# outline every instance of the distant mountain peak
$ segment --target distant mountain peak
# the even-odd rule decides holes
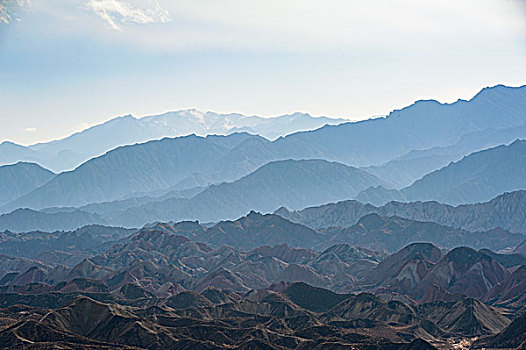
[[[489,261],[493,259],[488,255],[484,253],[468,247],[457,247],[452,250],[446,254],[445,258],[450,261],[457,263],[463,266],[470,266],[477,262],[481,260],[485,260]]]
[[[121,146],[137,144],[168,137],[172,138],[195,134],[199,136],[216,135],[227,135],[238,132],[259,135],[269,140],[300,131],[317,129],[327,124],[340,124],[346,120],[326,117],[314,118],[307,114],[298,112],[288,115],[268,117],[248,116],[238,113],[217,113],[210,111],[203,112],[196,109],[169,111],[162,114],[138,117],[128,114],[119,116],[70,135],[64,138],[48,142],[34,144],[26,147],[7,141],[0,144],[5,149],[0,149],[0,164],[6,164],[22,160],[30,160],[42,164],[56,172],[71,170],[90,159],[102,155],[111,150]]]
[[[114,119],[138,119],[135,117],[131,114],[127,114],[116,118]]]
[[[26,147],[14,142],[8,140],[1,142],[0,146],[9,147],[15,147],[20,148],[22,149]]]
[[[496,84],[498,85],[483,87],[485,88],[481,89],[472,99],[468,100],[471,101],[481,98],[485,98],[489,96],[497,95],[507,92],[505,91],[516,90],[525,90],[526,92],[526,85],[516,86],[509,86],[502,84]]]
[[[508,145],[510,146],[525,145],[526,143],[526,139],[516,139],[515,141]]]

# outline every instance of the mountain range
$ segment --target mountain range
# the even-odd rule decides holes
[[[105,155],[88,161],[73,171],[60,173],[49,182],[30,193],[10,203],[9,207],[29,207],[35,209],[56,206],[78,206],[90,203],[122,199],[126,196],[137,193],[147,193],[172,187],[182,182],[178,189],[185,189],[188,181],[197,174],[204,174],[218,182],[236,178],[238,174],[245,175],[259,165],[257,161],[249,159],[236,152],[236,148],[245,143],[269,143],[266,139],[246,134],[235,134],[230,136],[210,136],[203,138],[195,135],[173,139],[165,139],[132,146],[124,146],[109,152]]]
[[[269,139],[274,139],[294,132],[315,129],[327,124],[337,124],[345,122],[345,119],[336,119],[324,117],[312,117],[308,114],[298,113],[267,118],[255,116],[245,116],[241,114],[220,114],[212,112],[202,112],[194,109],[169,112],[158,115],[136,118],[130,115],[115,118],[62,139],[32,145],[27,147],[8,142],[0,143],[0,165],[14,163],[22,160],[36,162],[56,172],[72,170],[89,159],[99,156],[116,147],[170,137],[186,136],[193,134],[201,136],[214,135],[225,135],[238,132],[243,132],[260,135]]]
[[[260,136],[238,133],[225,136],[191,136],[161,139],[140,144],[119,147],[84,163],[74,170],[61,173],[39,187],[8,202],[1,210],[5,213],[20,208],[41,209],[51,207],[79,207],[94,203],[121,201],[131,198],[158,197],[174,191],[178,199],[182,190],[238,181],[268,163],[280,160],[322,159],[354,166],[369,166],[361,169],[382,180],[355,196],[363,202],[383,203],[390,200],[437,200],[451,204],[468,203],[488,200],[501,193],[523,188],[524,168],[521,155],[524,150],[524,141],[516,141],[511,144],[473,153],[458,161],[424,176],[409,187],[398,190],[397,185],[427,170],[432,171],[441,166],[446,159],[502,141],[513,141],[526,124],[523,118],[525,87],[515,88],[497,86],[483,90],[469,101],[461,101],[451,104],[441,104],[435,101],[420,101],[406,108],[392,112],[388,117],[324,127],[313,131],[299,132],[270,141]],[[401,172],[403,168],[409,177],[404,180],[388,174]],[[444,178],[454,179],[445,186]],[[324,204],[321,200],[307,205]],[[476,168],[481,163],[486,164],[485,168]],[[140,200],[140,205],[151,200]],[[388,164],[372,166],[384,162]]]
[[[4,292],[15,291],[29,283],[37,291],[53,291],[55,286],[81,278],[101,281],[107,290],[116,290],[128,283],[139,285],[154,295],[170,295],[188,289],[200,292],[212,287],[239,292],[271,287],[272,283],[300,281],[341,292],[366,291],[378,294],[400,293],[409,299],[429,301],[457,301],[462,294],[498,305],[513,297],[526,295],[526,291],[514,287],[513,280],[518,280],[523,273],[522,265],[526,258],[511,260],[490,250],[477,250],[462,245],[462,239],[441,246],[457,248],[442,250],[430,243],[412,243],[397,250],[391,242],[376,246],[392,255],[353,245],[329,238],[335,233],[314,231],[271,215],[252,214],[235,222],[224,222],[208,229],[190,222],[144,228],[138,231],[98,226],[90,226],[71,232],[46,234],[37,232],[22,234],[3,233],[0,253],[3,261],[0,273],[0,284],[4,285]],[[390,231],[383,235],[411,235],[415,230],[407,225],[398,229],[390,223]],[[376,228],[371,226],[371,218],[367,218],[354,229],[365,228],[372,237]],[[435,237],[444,233],[444,228],[435,230]],[[421,241],[429,241],[432,237],[419,237]],[[198,241],[205,237],[211,244]],[[500,236],[501,240],[510,242],[509,238]],[[312,250],[308,246],[326,248]],[[515,300],[514,308],[522,305]],[[272,246],[268,242],[280,243]]]
[[[419,101],[405,108],[391,112],[386,118],[379,118],[353,123],[346,123],[335,126],[326,126],[314,131],[296,133],[275,141],[283,148],[297,156],[305,157],[315,149],[337,161],[356,166],[378,165],[395,159],[413,151],[453,145],[468,134],[496,129],[509,129],[513,127],[520,127],[526,124],[524,119],[526,87],[511,88],[500,85],[490,88],[485,88],[469,101],[460,100],[451,104],[443,104],[433,100]],[[514,137],[507,142],[511,142],[517,137]]]
[[[69,293],[53,307],[37,299],[33,306],[7,307],[3,313],[3,323],[7,325],[0,333],[0,341],[9,348],[23,348],[30,344],[34,348],[42,348],[51,343],[66,349],[167,349],[216,349],[221,348],[244,349],[267,349],[271,350],[339,348],[368,349],[430,350],[436,349],[431,343],[447,344],[447,338],[469,333],[457,327],[451,332],[445,331],[429,319],[445,315],[457,305],[447,305],[441,309],[430,306],[422,311],[403,303],[388,303],[368,294],[346,299],[325,313],[317,313],[300,306],[287,297],[290,291],[276,292],[268,291],[265,296],[255,300],[248,296],[211,289],[200,293],[183,292],[177,296],[149,302],[134,297],[129,288],[124,288],[118,297],[106,292],[88,296],[74,296]],[[492,330],[501,330],[509,324],[509,319],[501,318],[494,310],[488,309],[484,316],[493,316],[490,320],[497,324]],[[474,312],[466,307],[455,316],[462,319],[470,317]],[[321,301],[324,293],[316,291],[313,296]],[[347,324],[339,321],[344,316],[351,321]],[[297,291],[311,287],[294,286]],[[433,335],[426,332],[426,325],[436,328],[428,329]],[[16,317],[17,312],[23,313],[22,317]],[[132,291],[140,295],[141,289]],[[436,339],[443,334],[444,340]],[[367,324],[364,318],[371,319]]]
[[[295,248],[324,250],[336,245],[347,244],[384,253],[392,253],[408,244],[416,242],[432,242],[443,249],[451,249],[458,246],[465,246],[477,249],[489,249],[495,251],[510,251],[514,249],[520,254],[521,245],[526,239],[524,233],[515,233],[499,228],[473,232],[434,223],[401,218],[396,216],[386,217],[372,213],[364,216],[350,227],[332,227],[321,229],[314,229],[288,220],[274,214],[263,214],[252,212],[233,221],[227,220],[213,224],[203,225],[196,221],[188,221],[150,224],[144,228],[185,237],[194,241],[201,242],[215,248],[226,246],[242,249],[254,249],[262,246],[285,245]],[[7,230],[3,232],[4,240],[0,252],[6,254],[34,258],[47,250],[54,250],[52,242],[55,238],[63,242],[66,236],[68,241],[79,232],[91,232],[85,228],[102,227],[101,231],[113,232],[106,226],[90,225],[82,228],[68,231],[52,231],[48,233],[39,230],[14,232]],[[85,241],[96,239],[93,235],[78,242],[72,241],[70,250],[86,245]],[[21,244],[28,244],[26,252],[11,249],[12,244],[17,247]],[[138,229],[114,228],[119,232],[134,232]],[[104,243],[96,240],[89,246],[94,246]],[[513,255],[509,255],[510,261],[518,261]]]
[[[252,210],[263,212],[272,212],[284,204],[292,208],[302,208],[309,205],[321,203],[326,203],[345,198],[353,197],[361,190],[384,182],[373,176],[359,169],[334,162],[329,162],[322,160],[287,160],[268,163],[248,175],[230,183],[223,183],[216,185],[212,185],[191,198],[169,198],[158,201],[154,201],[118,212],[114,217],[105,205],[103,212],[94,205],[88,209],[93,212],[105,215],[112,224],[131,226],[141,226],[148,222],[163,221],[198,220],[204,222],[211,222],[226,219],[233,219],[246,214]]]
[[[0,215],[0,231],[10,231],[18,233],[24,232],[37,231],[51,232],[58,231],[67,231],[74,230],[81,227],[92,224],[105,224],[106,220],[100,215],[72,208],[72,209],[56,211],[50,209],[43,211],[36,211],[29,209],[17,209],[10,213]]]
[[[348,227],[356,224],[361,217],[373,213],[384,216],[396,216],[409,219],[430,222],[435,222],[439,224],[454,227],[458,227],[471,231],[481,231],[501,228],[516,232],[526,232],[526,191],[522,190],[500,195],[488,202],[473,204],[460,205],[455,207],[434,201],[426,202],[415,202],[405,203],[393,201],[380,207],[362,203],[355,200],[350,200],[314,207],[306,208],[299,211],[291,211],[285,208],[278,209],[275,213],[294,222],[300,223],[313,228],[325,228],[335,226]]]
[[[431,173],[418,180],[406,189],[402,190],[409,200],[427,200],[432,199],[440,202],[452,204],[472,203],[486,201],[501,193],[513,191],[526,188],[526,184],[524,174],[526,174],[526,141],[518,140],[507,146],[500,146],[470,154],[458,162],[451,164],[444,168]]]
[[[242,250],[224,246],[215,248],[180,235],[195,229],[196,224],[188,222],[141,229],[136,232],[94,226],[66,234],[70,241],[54,234],[50,247],[56,250],[33,252],[41,257],[56,255],[75,240],[87,240],[85,245],[78,244],[78,257],[59,264],[53,258],[44,263],[34,257],[14,258],[1,255],[0,288],[0,342],[9,348],[23,347],[29,344],[36,348],[48,346],[50,341],[65,348],[157,348],[218,347],[276,349],[313,349],[331,346],[386,349],[425,349],[446,348],[452,344],[480,347],[500,341],[519,348],[524,340],[509,336],[512,331],[522,329],[522,319],[502,309],[503,305],[515,312],[526,305],[526,291],[515,287],[526,265],[520,265],[526,258],[504,266],[505,255],[463,247],[444,251],[429,243],[411,244],[388,256],[374,251],[345,244],[337,244],[322,251],[278,245]],[[247,228],[244,234],[255,238],[262,227],[271,228],[278,216],[251,216],[237,223],[223,223],[203,238],[224,235],[239,226]],[[35,244],[19,235],[18,251],[31,252]],[[32,233],[42,247],[46,245],[41,234]],[[289,222],[277,236],[292,232]],[[258,332],[250,331],[257,325]]]
[[[287,160],[268,163],[246,176],[232,182],[209,186],[190,198],[181,198],[180,192],[176,192],[174,197],[163,198],[119,212],[118,224],[133,225],[143,225],[149,221],[168,220],[195,219],[210,221],[237,217],[251,210],[272,211],[284,204],[297,208],[352,197],[368,187],[383,185],[384,182],[362,170],[338,163],[321,160]],[[178,162],[164,165],[159,158],[149,157],[149,164],[142,164],[131,170],[128,166],[112,178],[100,176],[97,159],[87,163],[85,169],[78,169],[76,174],[70,173],[62,173],[45,185],[9,204],[6,208],[30,207],[38,209],[57,206],[78,206],[100,202],[105,198],[117,199],[125,195],[127,190],[131,187],[145,191],[159,189],[161,181],[167,185],[183,180],[192,174],[192,167],[189,153],[185,153],[179,144],[176,154],[169,154],[173,160],[180,158],[185,167],[177,167]],[[209,163],[198,163],[193,167],[209,167],[213,161],[218,168],[228,166],[227,162],[215,161],[214,154],[209,154]],[[111,216],[112,208],[111,204],[103,204],[103,211],[107,216]],[[89,210],[96,213],[100,210],[97,205],[90,205]],[[122,201],[117,201],[116,206],[117,210],[122,209]],[[201,142],[200,138],[192,139],[188,143]],[[151,164],[158,164],[156,172]],[[306,188],[315,189],[305,193]],[[71,182],[79,180],[73,187]]]
[[[427,174],[409,186],[400,190],[386,189],[382,187],[371,188],[359,194],[356,198],[362,202],[381,205],[393,200],[413,201],[418,200],[435,200],[443,203],[452,204],[473,203],[486,201],[501,193],[526,188],[525,176],[526,172],[526,140],[517,140],[509,145],[503,145],[470,154],[466,156],[458,162],[452,163],[443,168]]]
[[[18,163],[11,165],[0,166],[0,206],[9,202],[26,194],[50,181],[56,174],[34,163],[30,163],[18,162]]]
[[[355,122],[296,114],[267,118],[187,110],[140,118],[129,116],[116,118],[63,139],[25,147],[4,141],[0,148],[0,347],[10,349],[193,349],[288,350],[355,349],[359,350],[518,349],[525,348],[526,258],[526,86],[512,88],[500,85],[484,89],[471,99],[445,104],[432,100],[420,101],[382,117]]]
[[[287,137],[281,137],[275,140],[282,155],[287,158],[324,158],[355,166],[380,165],[395,159],[409,160],[407,173],[412,175],[396,175],[392,182],[403,183],[406,176],[420,178],[423,158],[427,158],[426,173],[444,166],[444,161],[453,161],[466,154],[479,150],[525,137],[526,122],[524,118],[526,87],[508,87],[500,85],[484,89],[469,101],[461,100],[451,104],[443,104],[433,100],[419,101],[405,108],[391,112],[386,118],[379,118],[350,123],[341,119],[315,118],[299,113],[273,118],[248,117],[237,114],[221,114],[191,110],[173,112],[137,119],[131,116],[119,117],[63,139],[26,147],[8,142],[0,144],[0,165],[25,161],[36,162],[56,172],[71,170],[91,158],[99,156],[116,147],[155,139],[193,134],[204,136],[212,134],[226,134],[234,132],[249,132],[273,139],[279,135],[294,134]],[[321,128],[312,132],[297,131]],[[324,127],[325,124],[341,124]]]
[[[453,145],[443,146],[439,146],[424,150],[413,150],[402,156],[394,159],[384,164],[363,168],[367,171],[393,184],[398,188],[403,188],[408,186],[425,175],[431,172],[442,168],[453,162],[458,162],[465,156],[477,151],[483,150],[505,144],[509,144],[518,139],[526,139],[526,124],[525,126],[500,129],[494,129],[490,128],[480,131],[469,133],[462,136]]]
[[[477,199],[491,199],[492,195],[526,187],[523,181],[526,169],[521,155],[526,152],[526,141],[517,141],[508,146],[502,146],[468,155],[458,162],[430,174],[403,190],[386,190],[384,186],[390,185],[365,171],[326,160],[286,160],[269,162],[245,176],[232,182],[208,185],[207,179],[192,171],[210,165],[195,164],[192,170],[191,163],[178,175],[176,165],[160,166],[154,172],[158,159],[149,158],[149,164],[143,164],[132,169],[125,167],[111,180],[92,171],[98,166],[89,162],[75,174],[65,173],[52,177],[51,181],[3,207],[5,212],[13,208],[26,207],[47,208],[67,205],[78,209],[66,208],[47,209],[38,214],[34,211],[16,211],[0,216],[0,228],[17,231],[72,229],[89,223],[139,227],[153,221],[197,220],[207,222],[240,217],[253,209],[264,213],[275,211],[279,206],[295,210],[355,197],[363,203],[370,202],[372,192],[377,195],[373,202],[386,202],[389,199],[397,200],[381,207],[350,201],[322,207],[319,210],[307,209],[301,213],[282,208],[277,213],[294,221],[305,223],[316,228],[337,225],[353,225],[362,216],[369,213],[391,216],[394,215],[423,221],[431,221],[450,226],[485,231],[498,227],[522,233],[526,230],[521,208],[524,205],[524,191],[509,192],[485,203],[454,207],[434,201],[402,203],[408,201],[407,196],[441,198],[448,202],[440,191],[465,199],[459,202],[476,202]],[[177,139],[177,151],[184,150],[181,145],[195,150],[195,144],[207,143],[211,140],[234,146],[239,143],[265,141],[246,134],[202,139],[197,137]],[[130,187],[153,190],[136,193],[127,199],[96,203],[114,193],[116,197],[124,196]],[[53,220],[61,212],[63,218],[69,217],[70,226],[43,223],[43,226],[37,225],[49,216],[48,223],[57,223]],[[178,182],[180,189],[154,190],[160,182]],[[85,178],[71,188],[71,179]],[[172,155],[186,161],[188,154]],[[251,169],[256,164],[250,165],[241,158],[240,162]],[[216,162],[214,167],[224,167],[226,162]],[[316,223],[317,218],[334,221]],[[20,226],[21,214],[24,214],[24,225]],[[173,172],[165,172],[169,166],[173,166]],[[165,173],[169,177],[164,179],[160,174]],[[225,149],[217,147],[219,154]],[[188,175],[184,180],[174,180]],[[461,188],[456,190],[447,190],[447,188]]]
[[[385,203],[393,200],[400,202],[434,200],[444,203],[470,203],[486,201],[504,192],[526,188],[526,164],[522,155],[526,153],[526,141],[516,141],[508,146],[500,146],[468,155],[461,160],[429,174],[403,190],[385,189],[391,185],[361,169],[323,160],[294,160],[272,161],[251,172],[264,159],[255,159],[244,153],[240,156],[231,157],[246,143],[270,143],[264,139],[246,134],[235,134],[230,136],[201,138],[194,136],[142,144],[143,152],[151,155],[146,162],[134,161],[125,150],[118,149],[109,153],[112,157],[95,158],[73,172],[59,174],[43,185],[4,206],[4,213],[17,208],[79,207],[83,211],[105,217],[93,223],[107,223],[137,227],[153,221],[190,220],[211,221],[236,218],[252,210],[270,213],[282,205],[294,210],[355,197],[361,202]],[[232,166],[239,172],[249,173],[235,181],[208,185],[223,178],[237,178],[228,168]],[[437,211],[451,211],[448,206],[427,203],[420,205]],[[108,166],[119,170],[112,176],[101,176],[100,171]],[[425,217],[411,216],[432,221],[432,212],[426,211]],[[170,157],[175,163],[163,164],[163,157]],[[214,175],[206,177],[197,174],[212,171]],[[208,159],[206,163],[192,162],[192,159]],[[139,193],[128,194],[132,187]],[[503,228],[518,229],[504,224]],[[463,224],[453,221],[445,224]],[[175,165],[183,163],[188,166],[182,167]],[[410,215],[418,215],[413,209]],[[130,168],[129,163],[137,164]],[[105,202],[108,198],[114,201]]]

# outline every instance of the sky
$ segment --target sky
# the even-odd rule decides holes
[[[444,103],[471,98],[483,87],[501,84],[518,86],[526,84],[526,0],[377,0],[373,1],[335,0],[263,0],[0,0],[0,142],[7,140],[26,145],[59,138],[120,115],[131,114],[138,117],[189,108],[219,112],[237,112],[249,115],[272,116],[300,111],[316,116],[342,117],[355,120],[384,115],[420,99],[435,99]]]

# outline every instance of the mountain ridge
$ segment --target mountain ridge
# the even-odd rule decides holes
[[[258,136],[246,134],[234,134],[230,136],[201,138],[192,136],[161,140],[119,147],[84,163],[74,171],[59,174],[51,185],[44,185],[35,192],[13,202],[2,210],[9,211],[21,206],[36,209],[52,206],[80,206],[90,203],[104,202],[122,199],[134,192],[148,192],[170,187],[196,173],[216,183],[238,179],[268,162],[286,159],[324,159],[358,167],[386,163],[411,151],[455,144],[466,135],[492,129],[509,129],[523,127],[526,123],[523,112],[526,108],[526,86],[514,89],[498,86],[484,91],[475,98],[455,104],[443,104],[432,102],[420,102],[393,112],[387,117],[323,127],[313,131],[298,132],[270,141]],[[429,169],[435,168],[442,160],[438,159],[425,166]],[[418,172],[418,163],[404,165]],[[477,149],[482,145],[478,142],[465,150]],[[185,167],[178,165],[183,161],[192,165]],[[485,143],[491,142],[493,136],[489,136]],[[475,200],[464,196],[460,200]],[[186,151],[176,152],[186,146]],[[245,141],[231,143],[235,139]],[[505,187],[498,190],[513,190]],[[63,196],[53,202],[54,197]],[[194,145],[189,145],[192,138]]]
[[[27,160],[40,163],[56,171],[69,171],[88,160],[101,155],[120,146],[137,144],[168,137],[178,137],[194,134],[200,136],[215,135],[227,135],[233,133],[246,132],[259,135],[271,139],[297,131],[315,129],[326,124],[337,124],[347,121],[342,119],[323,117],[313,117],[308,114],[299,112],[266,118],[255,116],[247,116],[237,113],[226,114],[210,112],[204,112],[193,109],[187,109],[136,118],[130,114],[116,117],[63,138],[47,142],[34,144],[29,146],[23,146],[10,142],[11,149],[16,146],[22,154],[20,160]],[[0,163],[3,158],[2,145],[0,145]]]
[[[110,213],[109,220],[120,225],[140,226],[153,221],[194,220],[207,221],[216,221],[228,218],[234,219],[252,210],[270,212],[285,204],[298,208],[313,204],[325,203],[354,196],[361,190],[373,185],[386,184],[381,180],[362,170],[335,162],[316,159],[302,160],[292,160],[288,159],[269,162],[235,181],[212,184],[189,198],[182,198],[177,192],[175,197],[163,198],[159,200],[145,200],[143,205],[139,202],[139,206],[120,209],[120,202],[116,202],[118,210],[112,214],[108,203],[102,203]],[[114,185],[116,180],[108,181],[88,191],[87,181],[75,192],[68,190],[68,175],[59,175],[53,181],[5,207],[4,211],[17,207],[41,208],[59,206],[80,206],[90,202],[88,198],[101,198],[97,193],[111,187],[115,197],[125,194],[131,185],[123,180],[117,189]],[[157,173],[151,170],[140,177],[133,177],[133,181],[148,187],[152,191],[162,180],[166,183],[179,181],[182,177],[193,174],[192,163],[188,163],[182,174],[175,171],[169,173],[171,178],[155,177],[156,183],[150,181]],[[226,168],[230,164],[216,160],[214,154],[208,154],[209,161],[219,168]],[[142,164],[139,168],[125,171],[130,174],[134,174],[147,167]],[[98,213],[96,203],[82,208]],[[247,164],[242,156],[238,161],[251,168],[258,163]],[[166,167],[160,166],[158,170],[167,173]],[[229,153],[220,147],[218,153]],[[100,183],[97,177],[93,177],[94,183]],[[57,197],[57,193],[65,193],[62,197]],[[48,197],[55,192],[55,199]],[[195,166],[202,167],[199,161]],[[90,176],[95,176],[90,170]],[[193,158],[190,154],[185,157]],[[152,158],[152,162],[158,161]]]
[[[290,220],[310,227],[317,228],[336,226],[348,227],[354,225],[362,216],[372,213],[387,216],[396,215],[402,217],[416,220],[436,222],[443,225],[458,227],[472,231],[481,231],[499,228],[507,229],[513,232],[526,232],[526,215],[523,209],[526,205],[526,190],[519,190],[502,194],[484,203],[453,206],[432,201],[428,202],[391,202],[379,207],[369,204],[364,204],[355,200],[348,200],[315,207],[306,208],[299,211],[290,211],[285,208],[278,209],[275,213]]]
[[[50,181],[56,174],[47,169],[44,168],[35,163],[21,162],[13,164],[0,166],[0,206],[9,202],[26,194]]]

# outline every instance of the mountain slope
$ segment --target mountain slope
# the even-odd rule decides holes
[[[514,271],[505,279],[498,284],[492,287],[484,297],[483,300],[489,304],[493,305],[515,309],[523,308],[526,304],[526,265],[522,265]]]
[[[115,118],[77,133],[65,138],[45,143],[40,143],[27,147],[11,144],[8,150],[7,144],[0,146],[0,164],[4,164],[24,160],[29,160],[38,162],[56,171],[64,171],[71,170],[89,159],[103,154],[117,147],[168,137],[186,136],[192,134],[203,136],[215,134],[224,135],[236,132],[247,132],[260,135],[266,138],[273,139],[298,131],[317,129],[326,124],[338,124],[345,121],[344,119],[335,119],[324,117],[315,118],[307,114],[297,113],[268,118],[238,114],[221,114],[210,112],[203,112],[191,109],[169,112],[163,114],[137,118],[130,115]]]
[[[74,209],[64,212],[41,212],[28,209],[18,209],[10,213],[0,215],[0,231],[8,230],[14,232],[28,232],[37,230],[41,231],[50,232],[66,230],[73,230],[86,225],[93,224],[104,224],[105,220],[100,215]]]
[[[448,227],[431,222],[425,222],[401,218],[396,216],[384,217],[373,213],[363,217],[353,226],[346,228],[335,227],[322,230],[326,237],[324,245],[332,245],[340,243],[346,243],[379,251],[394,252],[411,243],[418,242],[432,242],[442,248],[453,248],[459,246],[469,246],[477,249],[488,248],[495,250],[508,249],[512,248],[524,239],[524,235],[511,233],[500,229],[484,232],[471,232],[460,229]]]
[[[314,207],[306,208],[300,211],[290,211],[285,208],[281,208],[274,213],[292,221],[316,228],[335,226],[347,227],[356,224],[360,218],[367,214],[374,213],[384,216],[397,216],[414,220],[434,222],[451,227],[459,227],[471,231],[486,231],[499,227],[515,232],[526,232],[526,191],[522,190],[500,195],[488,202],[482,203],[462,205],[456,207],[436,202],[412,202],[408,203],[392,202],[380,207],[369,204],[363,204],[357,201],[350,200]]]
[[[470,154],[458,161],[426,175],[409,186],[400,190],[387,189],[383,187],[371,187],[360,193],[356,198],[363,202],[378,205],[382,205],[390,201],[398,201],[435,200],[440,202],[454,205],[464,203],[475,203],[489,200],[493,197],[507,191],[526,189],[526,159],[524,155],[526,151],[526,140],[517,140],[507,146],[503,145]]]
[[[511,324],[503,330],[495,335],[480,339],[475,342],[474,348],[487,349],[524,349],[526,346],[526,315],[523,314],[513,320]]]
[[[400,157],[378,166],[371,166],[363,169],[389,182],[394,184],[399,188],[407,187],[430,172],[441,169],[450,163],[460,161],[464,156],[475,152],[505,144],[509,144],[518,139],[526,139],[526,124],[518,127],[499,129],[486,129],[461,136],[455,144],[451,145],[435,147],[425,150],[413,150]]]
[[[436,101],[419,101],[403,109],[393,111],[388,117],[324,127],[314,131],[296,133],[275,141],[276,145],[289,157],[308,157],[314,149],[321,154],[326,154],[329,159],[357,166],[366,166],[384,163],[404,155],[413,150],[429,149],[433,147],[456,144],[460,137],[466,134],[491,128],[496,129],[518,127],[526,124],[526,86],[511,88],[500,85],[490,88],[485,88],[469,101],[460,100],[451,104],[442,104]]]
[[[524,240],[524,235],[501,230],[474,233],[429,222],[423,222],[395,217],[383,217],[373,213],[362,217],[357,224],[347,228],[334,227],[320,230],[314,230],[303,225],[294,223],[273,214],[261,214],[253,212],[234,221],[222,221],[212,226],[190,221],[168,224],[159,223],[151,226],[157,229],[183,236],[218,247],[226,245],[246,249],[267,245],[284,244],[294,247],[324,250],[322,254],[312,262],[317,268],[334,273],[353,271],[353,275],[359,274],[362,267],[367,268],[372,264],[346,266],[347,260],[364,259],[370,261],[379,261],[378,256],[374,258],[371,250],[383,253],[389,253],[397,251],[406,245],[417,242],[434,242],[438,247],[450,249],[459,246],[466,246],[478,249],[487,248],[494,250],[509,249]],[[345,271],[339,270],[343,265]],[[332,246],[333,250],[325,250]]]
[[[493,287],[506,278],[510,274],[504,267],[488,255],[480,251],[476,251],[470,248],[464,247],[458,247],[449,252],[427,273],[418,287],[421,293],[431,286],[436,285],[452,293],[461,293],[474,298],[481,298]]]
[[[369,288],[376,288],[383,287],[391,291],[401,292],[412,295],[415,287],[429,271],[443,256],[439,248],[429,243],[413,243],[401,249],[397,252],[389,256],[378,264],[375,268],[369,271],[363,280],[358,283]]]
[[[436,348],[420,337],[434,339],[417,324],[423,320],[414,317],[414,311],[410,306],[400,303],[385,303],[370,295],[359,296],[352,305],[362,310],[354,313],[357,320],[350,322],[323,322],[327,314],[315,314],[295,304],[282,294],[270,292],[260,300],[239,296],[237,300],[214,306],[207,298],[205,290],[202,294],[183,292],[174,297],[162,298],[120,299],[106,292],[76,295],[72,293],[60,293],[65,296],[53,305],[41,299],[32,300],[38,307],[24,305],[23,297],[12,298],[19,304],[1,309],[0,315],[6,326],[0,330],[0,341],[5,349],[43,349],[47,348],[74,349],[161,349],[253,349],[282,350],[305,349],[369,349],[432,350]],[[403,329],[387,322],[359,320],[359,316],[370,316],[380,320],[389,318],[409,326]],[[313,302],[323,302],[328,291],[319,289],[312,292]],[[437,327],[430,321],[428,328]],[[52,292],[46,295],[53,298]]]
[[[508,129],[525,125],[526,87],[514,88],[498,86],[483,90],[469,101],[458,101],[452,104],[441,104],[435,101],[420,101],[406,108],[392,112],[388,117],[334,126],[326,126],[314,131],[294,133],[271,142],[260,137],[246,135],[233,137],[238,141],[233,145],[230,137],[201,138],[193,136],[149,142],[137,145],[121,147],[84,163],[73,171],[61,174],[45,186],[6,207],[3,212],[26,206],[35,209],[53,206],[78,206],[90,203],[115,200],[135,192],[148,192],[170,187],[194,174],[199,173],[214,182],[231,181],[245,175],[270,161],[285,159],[327,159],[357,166],[366,166],[383,163],[402,156],[410,151],[454,144],[466,134],[492,129]],[[120,130],[128,130],[120,123],[140,123],[132,117],[124,117],[93,129],[83,137],[82,142],[71,141],[83,150],[93,144],[112,142],[119,144]],[[36,150],[53,153],[52,149],[56,143],[31,146]],[[69,146],[56,157],[66,160],[71,152],[75,153],[74,146]],[[506,187],[501,182],[502,187],[489,189],[485,195],[504,189],[513,190],[515,185]],[[67,140],[73,140],[81,135],[73,135]],[[155,126],[163,127],[164,119]],[[465,199],[461,197],[450,199],[456,201]]]
[[[19,145],[9,141],[5,141],[0,144],[0,165],[4,165],[13,164],[19,162],[35,162],[40,164],[44,164],[37,153],[29,148],[25,146]]]
[[[526,240],[522,242],[514,248],[513,253],[518,254],[523,254],[521,255],[526,256]]]
[[[402,191],[408,200],[435,200],[445,203],[452,204],[484,202],[504,192],[526,189],[526,140],[518,140],[507,146],[501,146],[470,154],[458,162],[450,164],[446,167],[427,175]]]
[[[435,245],[428,243],[414,243],[389,256],[366,274],[364,278],[358,281],[352,286],[354,291],[369,290],[379,294],[386,294],[395,293],[411,297],[423,304],[437,302],[455,302],[463,299],[463,295],[485,301],[492,305],[518,307],[521,303],[512,306],[512,302],[520,298],[525,299],[522,280],[525,269],[523,265],[511,276],[508,270],[484,250],[477,251],[464,246],[454,248],[445,255]]]
[[[260,138],[246,134],[235,134],[226,137],[212,136],[202,138],[193,135],[186,137],[153,141],[133,146],[124,146],[109,152],[103,156],[88,161],[73,171],[62,173],[45,185],[9,204],[4,211],[22,207],[37,209],[56,206],[80,206],[90,203],[121,199],[127,195],[138,192],[148,192],[168,188],[197,173],[203,173],[222,181],[227,180],[232,169],[245,174],[256,168],[242,157],[223,159],[230,151],[248,139]]]
[[[216,221],[224,219],[235,219],[253,210],[261,212],[271,212],[283,205],[293,208],[300,208],[310,205],[319,204],[341,199],[352,197],[362,189],[377,184],[383,184],[380,180],[362,170],[337,163],[320,160],[286,160],[268,163],[246,176],[233,182],[213,185],[190,199],[169,199],[157,202],[153,202],[134,208],[129,208],[113,219],[116,224],[135,225],[155,221],[172,221],[185,220]]]
[[[455,302],[435,302],[422,305],[419,311],[421,315],[432,321],[442,329],[452,334],[461,336],[472,335],[486,335],[498,333],[503,330],[510,324],[509,320],[495,309],[475,299],[467,298],[463,298]]]
[[[323,236],[317,232],[304,226],[292,223],[276,215],[269,214],[267,215],[251,212],[247,216],[234,221],[224,221],[217,224],[198,235],[194,239],[205,242],[214,246],[220,246],[227,245],[242,249],[253,248],[267,245],[284,244],[294,247],[306,247],[313,246],[323,240]]]
[[[34,163],[28,163],[21,162],[11,165],[0,166],[0,206],[24,195],[30,192],[40,186],[50,181],[55,175],[54,173]]]

